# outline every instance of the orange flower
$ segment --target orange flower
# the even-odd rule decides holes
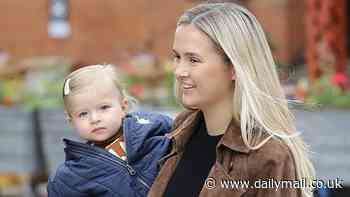
[[[9,96],[4,96],[1,102],[3,105],[8,106],[13,106],[15,103],[13,99]]]

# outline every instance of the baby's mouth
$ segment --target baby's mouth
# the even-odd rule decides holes
[[[91,131],[92,133],[97,132],[99,132],[106,129],[105,127],[100,127],[96,128]]]

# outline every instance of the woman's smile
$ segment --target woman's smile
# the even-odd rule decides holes
[[[187,83],[183,83],[182,86],[183,91],[182,89],[183,93],[184,94],[188,94],[192,92],[194,90],[195,86],[191,84]]]

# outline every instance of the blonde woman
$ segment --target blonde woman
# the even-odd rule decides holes
[[[162,168],[148,195],[152,197],[164,196],[168,197],[177,196],[200,196],[221,197],[256,196],[277,197],[312,196],[312,190],[301,183],[309,184],[314,179],[314,168],[308,157],[308,149],[294,126],[292,114],[288,108],[288,104],[277,75],[274,61],[263,31],[258,21],[249,11],[240,6],[230,3],[218,3],[216,4],[202,4],[188,10],[179,18],[173,44],[174,71],[176,78],[176,87],[178,99],[187,110],[179,115],[175,121],[174,129],[170,136],[173,142],[172,151],[160,161]]]

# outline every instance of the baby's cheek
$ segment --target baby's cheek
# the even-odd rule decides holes
[[[88,133],[90,128],[89,125],[83,122],[79,122],[75,124],[76,131],[77,129],[80,134],[84,134]]]

